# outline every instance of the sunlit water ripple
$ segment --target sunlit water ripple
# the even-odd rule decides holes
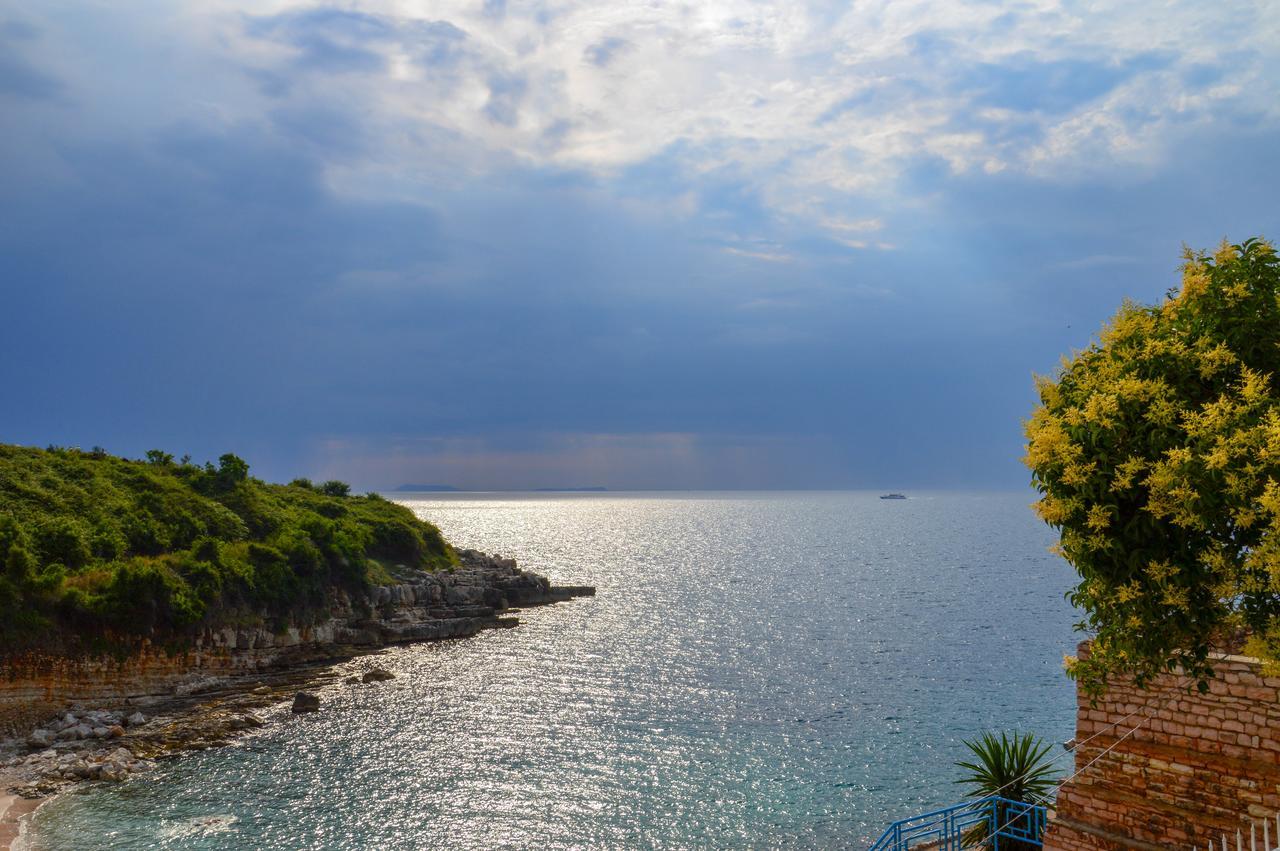
[[[599,495],[454,495],[404,500],[457,544],[509,555],[560,583],[597,585],[598,596],[521,613],[522,626],[464,640],[391,649],[380,662],[399,677],[378,686],[329,688],[320,714],[281,720],[240,746],[184,757],[123,785],[86,787],[39,810],[32,846],[37,849],[317,849],[717,847],[864,847],[890,820],[952,801],[961,740],[985,729],[1030,729],[1059,742],[1072,733],[1074,700],[1060,663],[1073,644],[1068,568],[1045,551],[1052,538],[1027,510],[1030,494],[925,494],[906,501],[882,501],[870,493]]]

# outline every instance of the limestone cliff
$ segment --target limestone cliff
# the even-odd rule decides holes
[[[342,657],[388,644],[468,636],[495,626],[514,625],[514,619],[500,617],[509,608],[544,604],[595,593],[593,587],[555,587],[544,577],[518,569],[514,561],[468,550],[459,553],[460,567],[446,572],[403,571],[396,584],[374,587],[367,596],[355,598],[338,589],[331,592],[327,616],[310,625],[295,624],[276,631],[261,627],[205,629],[180,649],[156,647],[143,639],[126,655],[70,658],[37,653],[0,656],[0,732],[18,733],[72,703],[103,707],[151,700],[198,691],[234,677]]]

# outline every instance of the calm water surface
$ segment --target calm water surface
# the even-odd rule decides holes
[[[1027,509],[1031,494],[919,494],[906,501],[881,501],[871,492],[813,494],[433,495],[402,500],[458,544],[509,555],[560,583],[597,585],[598,597],[522,612],[522,626],[459,641],[395,648],[379,660],[399,678],[375,687],[333,687],[318,716],[287,717],[241,745],[170,761],[144,780],[85,788],[41,808],[31,844],[34,849],[330,849],[716,847],[864,847],[890,820],[957,799],[952,762],[964,754],[960,740],[986,729],[1027,729],[1059,742],[1073,734],[1073,690],[1061,673],[1061,657],[1073,647],[1069,567],[1046,552],[1052,536]]]

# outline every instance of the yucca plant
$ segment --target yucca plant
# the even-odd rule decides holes
[[[976,740],[963,742],[977,758],[973,761],[959,761],[955,764],[969,772],[955,782],[969,787],[968,794],[975,798],[995,795],[1012,801],[1034,803],[1043,803],[1058,784],[1051,763],[1047,758],[1052,746],[1030,733],[996,734],[987,731]],[[995,807],[998,827],[1014,827],[1019,811],[1004,803]],[[965,837],[966,848],[989,844],[989,826],[981,825]],[[1012,851],[1035,848],[1040,846],[1005,838],[999,842],[1000,848]]]

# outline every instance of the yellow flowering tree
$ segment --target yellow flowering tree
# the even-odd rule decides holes
[[[1112,674],[1129,674],[1143,685],[1159,672],[1180,667],[1198,679],[1202,690],[1212,673],[1210,650],[1223,635],[1245,629],[1252,635],[1249,650],[1274,664],[1280,657],[1280,265],[1273,245],[1260,239],[1237,245],[1223,244],[1215,254],[1186,251],[1181,285],[1158,307],[1126,302],[1092,345],[1064,360],[1056,378],[1037,377],[1040,402],[1026,426],[1028,466],[1042,497],[1035,507],[1041,517],[1061,532],[1057,549],[1076,569],[1081,579],[1069,597],[1086,614],[1080,628],[1094,634],[1089,658],[1068,660],[1068,671],[1095,695]]]

